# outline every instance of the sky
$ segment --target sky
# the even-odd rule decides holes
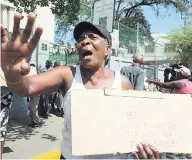
[[[160,10],[160,14],[157,18],[156,12],[150,7],[142,7],[143,11],[144,9],[144,14],[151,25],[151,33],[169,33],[171,30],[180,28],[184,23],[184,22],[181,18],[181,14],[176,12],[174,8],[169,7],[169,9],[165,9],[164,7],[160,7],[159,12]],[[64,40],[65,42],[69,42],[73,44],[75,43],[75,41],[71,41],[71,37],[73,37],[73,33],[71,32],[69,32],[65,38]]]
[[[177,29],[181,27],[184,23],[185,22],[181,19],[181,15],[180,13],[176,13],[175,9],[172,8],[166,9],[162,7],[160,7],[160,15],[158,18],[155,11],[150,7],[143,7],[144,11],[144,14],[151,25],[151,32],[154,33],[165,33],[169,32],[173,29]]]

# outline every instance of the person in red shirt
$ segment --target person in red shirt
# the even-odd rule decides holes
[[[179,69],[174,69],[174,70],[176,74],[175,73],[176,77],[175,75],[175,81],[165,83],[153,80],[148,79],[147,81],[148,83],[152,83],[160,87],[167,88],[167,89],[171,89],[172,91],[172,93],[177,94],[192,94],[192,83],[189,79],[189,78],[191,75],[191,73],[189,69],[184,66],[183,66]]]

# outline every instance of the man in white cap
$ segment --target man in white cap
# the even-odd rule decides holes
[[[174,79],[175,77],[175,81],[165,83],[153,80],[149,80],[148,78],[147,82],[150,83],[152,83],[156,85],[164,88],[171,89],[172,91],[172,93],[177,94],[192,94],[192,82],[188,79],[191,75],[191,73],[189,69],[184,66],[183,66],[179,69],[174,69],[176,73]]]

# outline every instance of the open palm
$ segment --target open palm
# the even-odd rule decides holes
[[[32,32],[33,26],[36,16],[34,13],[29,13],[28,16],[28,20],[25,28],[21,36],[20,31],[20,21],[22,18],[21,14],[17,13],[15,13],[14,18],[14,23],[13,32],[11,37],[9,40],[7,31],[1,25],[1,66],[5,74],[9,75],[9,77],[15,79],[13,78],[20,77],[22,73],[22,75],[26,75],[30,70],[29,64],[28,62],[32,54],[38,43],[42,33],[43,29],[40,27],[37,28],[32,38],[29,40],[30,37]]]

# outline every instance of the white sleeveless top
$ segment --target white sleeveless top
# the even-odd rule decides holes
[[[76,71],[74,79],[71,87],[66,93],[64,97],[64,106],[65,122],[63,132],[63,139],[61,147],[61,152],[63,156],[67,159],[80,159],[87,158],[91,159],[96,158],[99,156],[100,159],[101,157],[101,156],[97,155],[89,156],[84,156],[80,157],[72,156],[72,142],[71,125],[71,90],[74,89],[86,89],[83,83],[80,70],[80,66],[78,64],[76,67]],[[121,86],[121,75],[119,71],[116,71],[115,74],[115,78],[113,83],[112,88],[117,89],[122,89]],[[102,157],[105,156],[104,158],[108,157],[106,158],[114,158],[114,155],[109,156],[109,155],[102,155]]]

